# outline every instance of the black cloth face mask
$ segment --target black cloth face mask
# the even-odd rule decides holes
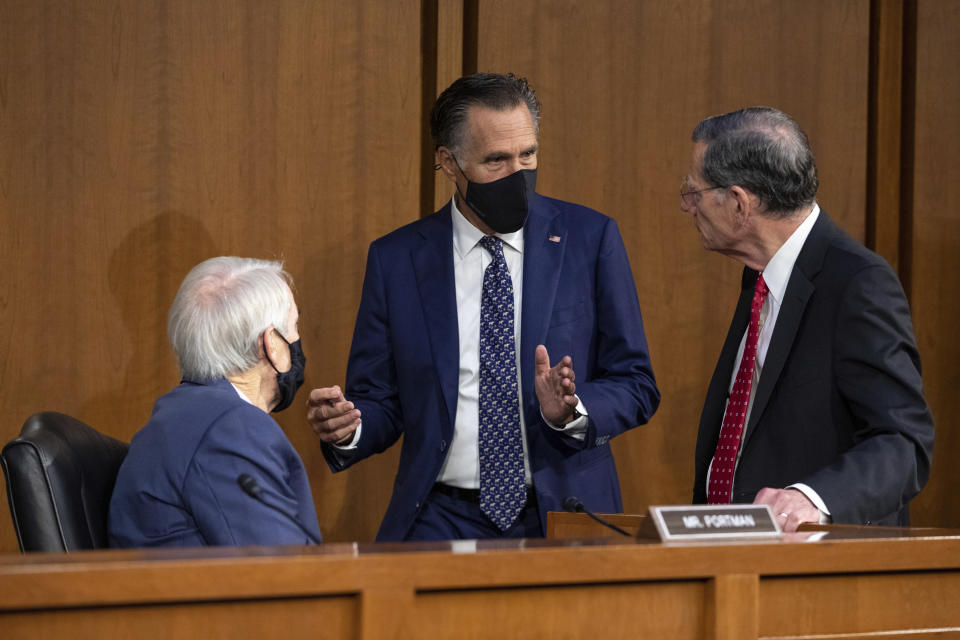
[[[537,173],[537,169],[522,169],[500,179],[485,183],[475,183],[467,177],[457,163],[458,168],[467,181],[466,193],[463,197],[466,203],[486,225],[496,232],[504,234],[519,230],[524,224],[528,214],[530,199],[535,192]]]
[[[304,375],[306,359],[299,339],[292,343],[288,342],[278,330],[277,333],[289,346],[291,365],[289,370],[281,373],[270,360],[269,355],[265,356],[277,373],[277,380],[280,396],[280,401],[271,411],[275,413],[282,411],[290,406],[297,392],[304,382]]]

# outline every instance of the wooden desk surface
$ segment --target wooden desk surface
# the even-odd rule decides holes
[[[960,531],[833,527],[823,531],[807,531],[764,542],[689,543],[665,545],[649,540],[603,538],[386,544],[333,544],[320,547],[223,548],[0,556],[0,625],[5,637],[136,637],[535,638],[539,637],[682,638],[960,638]]]

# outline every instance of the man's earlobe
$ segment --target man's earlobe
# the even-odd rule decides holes
[[[274,351],[269,342],[273,329],[272,325],[261,333],[261,338],[260,342],[261,350],[261,356],[272,362],[273,360],[273,355],[270,351]]]
[[[437,168],[442,171],[445,177],[452,182],[456,183],[456,179],[458,174],[458,170],[455,157],[451,151],[445,147],[441,147],[437,149],[435,157],[437,164]]]
[[[737,203],[738,207],[738,216],[748,217],[752,210],[757,205],[754,201],[755,196],[741,187],[737,186],[730,187],[730,192]]]
[[[451,155],[452,155],[446,147],[440,147],[436,150],[435,158],[437,162],[436,167],[445,173],[449,173],[450,169],[448,166],[451,160]]]
[[[728,197],[734,200],[736,207],[732,214],[737,224],[742,227],[746,224],[750,217],[751,213],[749,195],[745,190],[737,186],[729,187],[729,193]]]

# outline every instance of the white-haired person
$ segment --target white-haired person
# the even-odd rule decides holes
[[[150,420],[132,439],[129,452],[120,469],[110,505],[108,527],[110,546],[122,547],[304,544],[322,539],[305,465],[279,425],[268,413],[287,409],[303,381],[305,361],[298,334],[298,311],[290,285],[292,281],[279,262],[233,257],[216,257],[195,266],[182,283],[170,310],[168,332],[183,377],[180,384],[157,400]]]

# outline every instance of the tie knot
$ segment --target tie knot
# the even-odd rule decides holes
[[[497,236],[485,236],[480,240],[480,244],[495,258],[503,255],[502,242]]]
[[[759,274],[755,284],[754,294],[762,299],[765,298],[769,290],[763,278],[763,274]]]

